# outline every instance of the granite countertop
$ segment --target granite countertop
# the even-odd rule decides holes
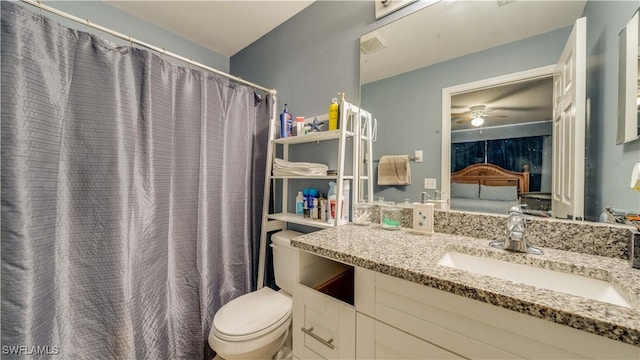
[[[418,235],[404,228],[399,231],[387,231],[376,225],[362,227],[349,224],[300,236],[291,240],[291,246],[345,263],[376,271],[403,279],[561,324],[640,347],[640,270],[631,268],[627,261],[620,259],[545,248],[543,256],[509,252],[489,247],[488,240],[448,234]],[[448,251],[480,256],[596,278],[609,281],[631,304],[632,308],[620,306],[554,291],[516,283],[510,281],[443,266],[437,264],[441,257]]]

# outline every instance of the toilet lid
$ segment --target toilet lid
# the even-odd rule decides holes
[[[261,289],[241,296],[233,300],[226,304],[215,314],[213,322],[214,328],[217,335],[225,338],[246,337],[251,334],[258,336],[268,332],[273,328],[278,326],[288,319],[291,313],[292,305],[292,301],[289,297],[275,291],[267,287]]]

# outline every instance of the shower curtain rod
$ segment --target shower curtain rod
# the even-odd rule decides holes
[[[89,19],[82,19],[73,15],[66,13],[49,6],[43,4],[38,0],[21,0],[22,2],[52,13],[67,19],[101,31],[116,37],[152,50],[164,55],[166,55],[214,73],[228,78],[232,80],[266,92],[276,96],[276,90],[267,88],[208,66],[171,52],[165,49],[147,43],[96,24],[90,22]]]

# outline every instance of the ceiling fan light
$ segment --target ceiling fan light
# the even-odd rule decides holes
[[[471,122],[472,125],[477,127],[483,124],[484,123],[484,119],[481,117],[475,117]]]

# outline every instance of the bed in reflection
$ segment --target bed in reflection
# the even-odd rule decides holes
[[[507,214],[510,207],[519,203],[520,194],[529,193],[529,185],[530,177],[528,165],[524,165],[523,172],[513,172],[492,164],[481,163],[472,165],[451,174],[451,188],[450,209],[456,210]]]

